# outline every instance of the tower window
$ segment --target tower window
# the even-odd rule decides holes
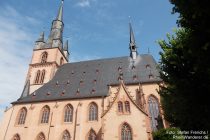
[[[50,108],[48,106],[44,106],[42,109],[42,112],[41,123],[48,123],[50,114]]]
[[[72,104],[71,106],[70,104],[66,106],[64,110],[64,122],[72,122],[73,118],[73,109]]]
[[[118,103],[118,112],[123,113],[123,104],[120,100]]]
[[[130,47],[133,49],[131,50],[135,50],[135,46]]]
[[[47,61],[48,53],[47,52],[43,52],[41,58],[41,63],[46,63]]]
[[[35,78],[35,84],[38,84],[39,83],[40,75],[40,70],[38,70]]]
[[[91,103],[89,107],[89,121],[94,121],[98,119],[98,108],[96,104],[95,103]]]
[[[121,140],[132,140],[132,134],[130,126],[126,123],[124,123],[121,128]]]
[[[25,123],[26,115],[27,115],[27,111],[25,107],[21,109],[18,116],[18,125],[21,125]]]
[[[45,70],[42,70],[42,72],[40,81],[41,85],[44,81],[45,75]]]

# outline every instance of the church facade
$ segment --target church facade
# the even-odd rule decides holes
[[[63,37],[62,39],[64,25],[63,20],[63,1],[59,9],[57,17],[53,20],[49,37],[45,40],[43,32],[35,43],[31,62],[29,65],[28,73],[26,77],[26,82],[20,98],[16,101],[12,102],[12,106],[4,111],[3,119],[0,125],[0,139],[3,140],[152,140],[152,132],[158,129],[159,125],[158,118],[162,119],[163,127],[165,127],[165,122],[162,113],[160,102],[160,96],[158,95],[159,85],[162,81],[159,77],[159,73],[156,62],[152,56],[148,54],[138,54],[135,42],[133,30],[130,23],[130,42],[129,47],[130,51],[128,56],[112,58],[93,60],[69,63],[69,59],[68,42],[63,43]]]

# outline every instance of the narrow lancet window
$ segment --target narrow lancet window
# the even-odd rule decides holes
[[[48,123],[50,114],[50,108],[47,106],[46,106],[42,108],[42,114],[41,119],[41,123]]]
[[[125,111],[128,113],[130,113],[130,105],[129,101],[125,101]]]
[[[64,110],[64,122],[72,122],[73,120],[73,109],[72,105],[67,105]]]
[[[98,108],[96,104],[95,103],[91,103],[89,107],[89,121],[94,121],[98,119]]]
[[[126,123],[122,125],[121,130],[121,140],[132,140],[132,134],[130,126]]]
[[[148,100],[148,104],[150,117],[151,125],[152,130],[155,131],[157,130],[158,124],[157,120],[160,114],[159,111],[159,107],[158,100],[152,96],[150,96]]]
[[[118,112],[123,113],[123,104],[120,100],[118,103]]]
[[[18,121],[18,125],[22,125],[25,124],[25,120],[26,118],[27,112],[26,108],[22,108],[19,113]]]

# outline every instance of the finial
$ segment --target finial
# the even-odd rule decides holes
[[[131,16],[128,16],[129,20],[129,23],[131,23]]]

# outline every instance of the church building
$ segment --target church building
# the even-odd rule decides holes
[[[162,126],[165,127],[165,123],[160,103],[160,97],[158,93],[159,85],[162,81],[157,68],[157,64],[151,54],[138,54],[131,22],[129,25],[130,38],[128,55],[114,58],[109,58],[76,62],[69,61],[69,55],[68,41],[64,42],[63,39],[64,24],[63,19],[63,1],[62,1],[56,18],[52,22],[51,30],[46,40],[43,33],[41,33],[34,46],[31,62],[30,62],[24,88],[20,98],[13,102],[11,107],[6,109],[0,126],[0,140],[152,140],[152,132],[160,128],[160,122],[162,122]]]

